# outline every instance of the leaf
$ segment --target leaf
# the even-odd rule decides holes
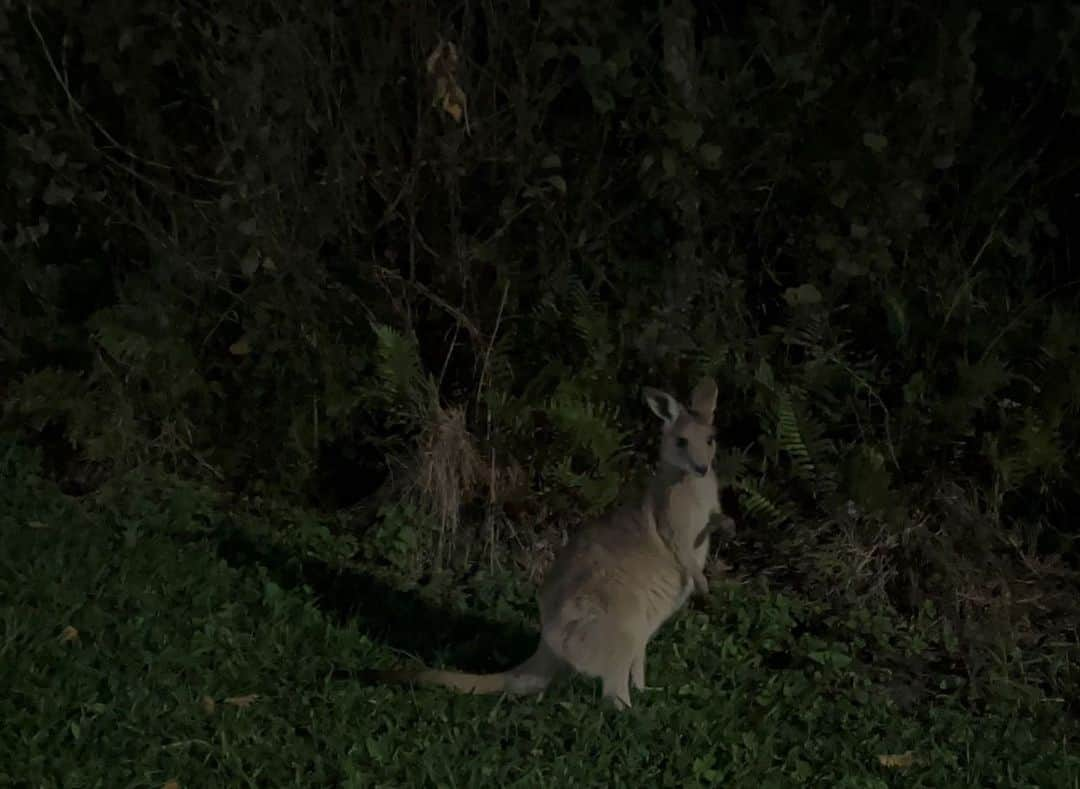
[[[911,404],[921,403],[927,391],[927,380],[925,374],[921,371],[916,371],[903,387],[904,402]]]
[[[258,269],[260,265],[258,250],[252,246],[240,261],[240,267],[243,274],[249,278],[253,276]]]
[[[164,783],[162,789],[180,789],[180,782],[176,779],[170,779]]]
[[[566,194],[567,186],[565,179],[559,175],[553,175],[544,180],[546,181],[562,194]]]
[[[602,62],[602,58],[600,50],[594,47],[586,46],[576,46],[572,48],[573,53],[577,56],[582,66],[586,68],[596,66]]]
[[[736,480],[734,486],[739,496],[740,505],[745,516],[759,519],[767,525],[772,526],[777,526],[788,520],[790,516],[780,505],[776,504],[750,480]]]
[[[884,754],[877,757],[880,765],[895,769],[904,769],[912,766],[915,761],[915,754],[910,750],[901,754]]]
[[[216,709],[216,701],[211,697],[203,695],[200,700],[199,705],[205,714],[212,715]]]
[[[822,302],[822,293],[812,284],[806,283],[796,288],[789,288],[785,290],[783,297],[788,304],[792,306],[816,304]]]
[[[888,139],[883,135],[878,133],[868,132],[863,135],[862,141],[864,145],[876,153],[880,153],[888,147]]]
[[[38,530],[42,530],[51,528],[49,525],[37,520],[32,520],[27,523],[28,528]]]
[[[241,338],[229,346],[229,350],[232,354],[240,356],[250,353],[251,349],[250,341],[247,335],[246,335]]]
[[[885,294],[884,300],[887,313],[889,331],[894,337],[903,338],[907,336],[909,325],[907,314],[904,303],[900,299],[900,295],[894,292]]]
[[[848,453],[844,460],[843,466],[846,492],[851,498],[854,505],[864,512],[876,512],[885,510],[890,502],[891,476],[885,465],[885,456],[875,447],[863,445],[856,447]]]
[[[434,79],[433,106],[439,106],[456,121],[460,122],[465,115],[466,96],[456,80],[456,71],[459,59],[455,46],[450,42],[440,42],[426,60],[426,70]]]
[[[464,93],[452,78],[441,77],[436,79],[435,103],[439,106],[457,122],[461,121],[464,115],[464,109],[466,101],[466,97]]]
[[[594,109],[597,113],[602,115],[613,111],[615,107],[615,101],[614,97],[610,91],[597,88],[591,88],[589,92],[592,99]]]
[[[80,635],[78,630],[72,626],[69,625],[64,628],[60,634],[59,638],[62,643],[78,643],[80,639]]]
[[[781,446],[790,456],[795,474],[808,482],[815,477],[815,466],[798,420],[791,397],[785,390],[779,394],[777,406],[777,437]]]
[[[691,120],[687,121],[677,121],[668,125],[667,132],[669,137],[679,142],[684,151],[690,151],[694,149],[704,133],[703,127],[696,121]]]
[[[56,206],[69,204],[73,199],[75,195],[75,190],[58,185],[55,180],[50,180],[42,197],[43,202],[50,206]]]
[[[662,165],[665,175],[669,178],[673,178],[677,170],[677,164],[675,150],[665,147],[662,152]]]
[[[28,192],[32,190],[36,184],[36,179],[34,175],[24,170],[16,169],[11,172],[8,179],[10,183],[14,184],[17,188],[24,192]]]
[[[253,217],[240,223],[238,226],[239,231],[244,235],[248,236],[252,236],[256,233],[257,227],[256,219]]]
[[[723,147],[717,144],[707,143],[700,146],[699,153],[702,162],[706,168],[712,169],[716,169],[721,165],[723,158]]]
[[[238,708],[245,709],[253,705],[259,698],[259,694],[247,694],[241,696],[229,697],[224,700],[224,703]]]

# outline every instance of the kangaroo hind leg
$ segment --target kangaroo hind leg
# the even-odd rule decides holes
[[[625,709],[631,707],[629,684],[631,667],[640,647],[632,632],[609,621],[593,620],[588,627],[570,627],[561,642],[563,648],[561,657],[576,671],[584,675],[601,679],[604,698],[612,702],[617,709]]]
[[[601,677],[603,697],[614,705],[615,709],[622,710],[631,708],[629,684],[629,661],[613,660],[607,673]]]
[[[636,690],[656,690],[657,688],[646,685],[646,646],[642,645],[640,649],[633,659],[630,670],[630,683],[632,688]]]

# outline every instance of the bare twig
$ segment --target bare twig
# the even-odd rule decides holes
[[[1080,284],[1080,279],[1074,279],[1048,291],[1034,299],[1018,311],[1000,330],[987,345],[980,357],[980,363],[985,360],[987,356],[1000,340],[1010,331],[1034,308],[1051,296],[1063,290]]]
[[[483,340],[483,334],[473,321],[459,309],[455,307],[421,283],[415,280],[411,281],[397,272],[381,266],[376,265],[376,273],[381,277],[394,280],[407,286],[441,308],[457,320],[471,335],[475,343],[481,344]]]
[[[995,237],[997,224],[996,222],[991,228],[979,249],[968,267],[964,283],[956,291],[953,299],[947,311],[943,321],[942,328],[946,327],[953,313],[958,306],[962,295],[966,290],[970,292],[970,288],[965,287],[966,284],[973,281],[972,275],[983,255]],[[998,215],[1000,220],[1001,214]]]
[[[441,391],[443,382],[449,365],[450,360],[456,347],[457,341],[461,328],[461,322],[455,321],[452,338],[444,360],[436,386],[436,391]]]
[[[503,290],[494,328],[490,337],[482,365],[477,388],[477,401],[479,401],[484,385],[490,356],[501,322],[508,294],[509,282],[505,282]]]
[[[46,41],[33,16],[33,6],[28,1],[26,8],[28,21],[40,44],[44,56],[56,80],[63,90],[71,108],[77,111],[88,120],[91,124],[110,144],[133,160],[148,166],[167,171],[175,170],[169,165],[149,159],[139,155],[118,141],[71,93],[68,81],[62,74],[50,52]],[[232,185],[236,182],[222,180],[188,171],[186,175],[211,183],[222,185]],[[114,161],[113,163],[125,168],[134,175],[153,184],[153,182]]]
[[[491,408],[486,408],[486,439],[489,446],[490,459],[489,474],[489,499],[486,518],[490,543],[489,548],[489,558],[493,570],[495,565],[495,533],[494,506],[497,500],[497,493],[496,488],[497,482],[495,448],[491,443],[492,427]],[[495,324],[484,357],[478,382],[476,400],[479,406],[487,373],[490,356],[501,322],[508,294],[509,282],[507,281],[504,286]]]

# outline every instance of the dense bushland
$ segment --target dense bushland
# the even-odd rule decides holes
[[[746,570],[777,575],[819,596],[870,596],[914,612],[930,596],[954,614],[968,644],[1059,642],[1074,624],[1080,328],[1074,255],[1080,149],[1079,7],[1043,1],[1019,7],[872,1],[855,7],[786,0],[746,7],[672,0],[658,9],[567,0],[551,3],[310,3],[9,2],[0,3],[0,108],[6,189],[0,195],[0,394],[6,426],[44,448],[52,475],[77,494],[149,468],[210,482],[250,498],[280,498],[325,511],[347,511],[365,549],[411,571],[519,553],[541,558],[560,530],[612,503],[625,479],[640,474],[649,446],[638,386],[647,383],[683,391],[703,373],[721,385],[719,466],[741,534],[730,555]]]

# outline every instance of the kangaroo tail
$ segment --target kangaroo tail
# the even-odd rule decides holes
[[[365,677],[372,682],[431,685],[447,687],[462,693],[475,694],[507,693],[514,694],[538,693],[544,690],[558,672],[561,664],[542,641],[535,653],[519,665],[504,672],[481,674],[431,669],[403,670],[372,670],[363,673]]]

